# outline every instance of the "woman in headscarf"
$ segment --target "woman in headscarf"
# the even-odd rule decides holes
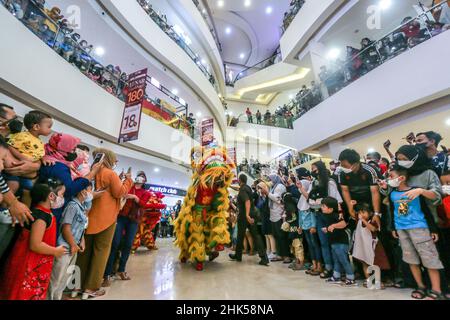
[[[273,261],[282,261],[287,264],[292,262],[290,255],[288,233],[284,232],[281,228],[284,221],[285,216],[285,212],[284,207],[281,200],[284,193],[286,193],[286,188],[282,182],[282,180],[279,175],[275,174],[271,174],[269,177],[271,183],[271,187],[268,195],[269,201],[270,219],[272,226],[272,232],[275,238],[277,250],[277,256],[270,260]]]
[[[41,167],[40,172],[39,181],[44,182],[48,181],[50,178],[62,181],[66,189],[64,196],[64,202],[56,204],[52,210],[59,226],[61,216],[66,204],[76,196],[76,190],[84,190],[90,183],[100,168],[100,164],[94,165],[91,171],[85,177],[81,177],[74,167],[74,162],[77,158],[76,148],[80,141],[81,140],[68,134],[56,133],[51,136],[49,141],[45,146],[45,155],[43,160],[46,165]]]
[[[81,285],[83,292],[82,299],[94,298],[106,294],[105,290],[101,289],[104,274],[110,252],[115,231],[117,218],[121,207],[121,199],[126,197],[133,185],[133,181],[131,178],[131,171],[120,176],[114,171],[118,161],[116,155],[111,150],[98,148],[93,151],[94,158],[99,154],[104,154],[104,159],[100,168],[95,176],[95,185],[97,190],[105,190],[99,197],[94,199],[89,215],[89,223],[85,235],[85,250],[79,256],[77,262],[81,272]]]

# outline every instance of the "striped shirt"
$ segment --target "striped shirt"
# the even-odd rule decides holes
[[[0,176],[0,192],[3,194],[5,194],[9,192],[10,190],[3,176],[1,174]]]

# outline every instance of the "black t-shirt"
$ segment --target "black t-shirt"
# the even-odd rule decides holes
[[[350,193],[351,199],[357,201],[357,203],[365,203],[372,204],[371,186],[376,186],[377,184],[378,175],[375,169],[365,163],[361,163],[360,170],[356,173],[351,173],[347,174],[343,172],[340,173],[339,178],[339,184],[342,186],[348,186]]]
[[[340,243],[345,244],[349,244],[349,239],[347,233],[344,229],[334,229],[333,232],[327,232],[327,234],[330,244],[335,244]],[[325,227],[329,227],[329,226],[340,222],[343,220],[339,218],[339,214],[337,213],[328,214],[320,213],[322,219],[325,225]]]
[[[238,219],[246,220],[246,213],[245,202],[249,200],[251,204],[250,215],[253,216],[254,209],[253,196],[253,192],[251,188],[247,185],[241,186],[237,197]]]
[[[52,220],[52,215],[41,210],[36,208],[35,207],[32,211],[32,215],[34,219],[34,222],[38,220],[43,220],[46,224],[46,228],[48,228],[51,226]],[[33,222],[29,224],[25,224],[25,228],[28,230],[31,230],[32,224]]]

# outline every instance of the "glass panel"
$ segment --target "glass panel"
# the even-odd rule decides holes
[[[6,8],[29,29],[64,59],[75,67],[89,78],[107,91],[123,101],[125,101],[128,77],[126,73],[122,72],[118,66],[109,65],[105,67],[96,59],[90,54],[94,47],[83,40],[80,42],[81,36],[68,26],[68,22],[60,16],[60,11],[56,9],[47,9],[42,5],[34,1],[28,0],[17,1],[11,0],[0,0],[0,2]],[[159,118],[155,118],[166,124],[171,126],[198,140],[199,140],[198,130],[193,127],[186,118],[186,106],[180,106],[175,113],[169,108],[165,106],[160,99],[151,97],[146,94],[146,99],[151,102],[160,109],[160,112],[170,116],[170,120],[163,121]],[[179,98],[162,86],[160,90],[172,99],[179,102]]]
[[[290,25],[298,13],[305,3],[305,0],[292,0],[290,10],[284,14],[282,29],[282,34],[284,34],[284,33]]]

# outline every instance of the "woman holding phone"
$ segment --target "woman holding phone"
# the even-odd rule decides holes
[[[116,227],[116,223],[120,208],[121,199],[127,196],[133,185],[133,181],[131,178],[131,169],[125,174],[122,181],[114,170],[118,162],[115,153],[107,149],[98,148],[93,151],[94,160],[100,154],[104,154],[101,167],[95,177],[95,186],[96,190],[105,190],[93,201],[92,208],[89,213],[89,223],[85,235],[85,251],[79,255],[77,262],[81,272],[81,287],[83,291],[82,299],[95,298],[105,294],[105,290],[101,289],[105,268],[107,264]]]

